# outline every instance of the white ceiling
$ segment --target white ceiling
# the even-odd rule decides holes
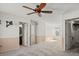
[[[0,11],[11,13],[15,15],[21,16],[22,17],[26,17],[27,15],[25,14],[32,12],[32,11],[24,8],[21,6],[25,5],[29,7],[35,8],[37,4],[38,3],[0,3]],[[52,10],[56,12],[54,13],[58,12],[61,13],[65,13],[65,12],[74,10],[78,9],[79,5],[78,3],[69,3],[71,4],[67,3],[48,3],[44,9],[45,10]]]

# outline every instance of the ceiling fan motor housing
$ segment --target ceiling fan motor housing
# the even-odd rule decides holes
[[[36,13],[40,13],[41,11],[41,9],[40,8],[36,8],[35,11]]]

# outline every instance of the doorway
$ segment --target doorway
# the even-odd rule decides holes
[[[33,21],[31,21],[30,29],[31,39],[31,45],[36,44],[37,44],[37,22]]]
[[[73,19],[69,20],[66,20],[65,23],[65,46],[66,50],[70,50],[76,48],[78,48],[79,46],[79,19]]]
[[[28,44],[28,24],[21,22],[19,24],[19,45],[22,46],[27,46]]]

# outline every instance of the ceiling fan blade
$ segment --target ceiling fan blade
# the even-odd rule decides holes
[[[51,14],[53,12],[51,11],[40,11],[43,13],[47,13]]]
[[[35,11],[35,9],[25,6],[22,6],[22,7]]]
[[[36,13],[34,12],[32,12],[30,13],[26,14],[29,15]]]
[[[46,5],[46,3],[42,3],[39,5],[39,9],[43,9]]]

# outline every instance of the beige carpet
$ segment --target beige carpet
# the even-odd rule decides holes
[[[77,54],[77,50],[73,50],[73,52],[71,51],[67,51],[63,52],[65,51],[60,51],[59,47],[57,46],[57,42],[56,41],[50,42],[51,41],[47,42],[44,42],[30,46],[31,47],[22,47],[19,49],[6,52],[5,52],[1,54],[0,55],[3,56],[78,56],[79,54],[78,52]],[[79,51],[79,50],[78,49],[78,51]]]

